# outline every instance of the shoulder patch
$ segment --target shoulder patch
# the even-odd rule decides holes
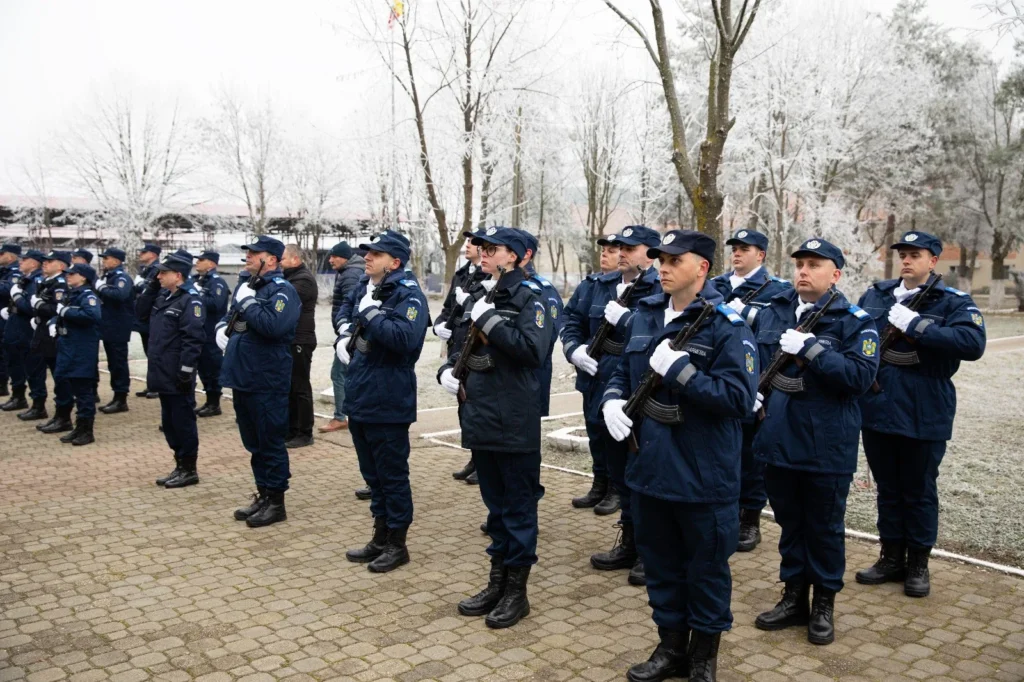
[[[952,287],[946,287],[944,291],[954,294],[958,296],[965,297],[969,295],[967,293]]]
[[[544,328],[545,322],[545,308],[543,304],[538,301],[534,303],[535,307],[535,323],[538,328]]]
[[[733,326],[742,326],[744,323],[741,317],[737,313],[727,306],[722,303],[715,307],[718,312],[726,317]]]
[[[280,277],[274,277],[273,281],[278,284],[282,284],[286,283],[286,280]]]
[[[406,314],[406,318],[410,321],[415,321],[418,316],[418,308],[411,305],[407,307]]]
[[[541,293],[541,287],[533,281],[529,280],[524,280],[523,283],[532,290],[538,293]]]
[[[193,311],[194,317],[198,318],[202,316],[202,310],[201,305],[196,301],[193,305]]]
[[[418,285],[416,281],[409,279],[400,280],[400,284],[406,287],[411,288],[418,288]]]
[[[856,317],[861,320],[870,318],[870,316],[867,312],[855,305],[849,305],[848,311]]]
[[[217,279],[221,278],[220,277],[218,273],[214,272],[213,272],[208,275],[212,278]]]
[[[87,299],[89,305],[91,306],[95,306],[97,305],[97,301],[95,297],[93,296],[88,296]]]
[[[274,308],[276,312],[280,313],[284,311],[286,304],[284,299],[279,299],[274,303]]]

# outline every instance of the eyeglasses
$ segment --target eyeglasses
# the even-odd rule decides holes
[[[489,256],[493,256],[497,253],[499,249],[505,249],[504,245],[497,245],[492,244],[481,247],[483,254]]]

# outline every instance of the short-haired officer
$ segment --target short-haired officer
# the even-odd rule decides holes
[[[551,325],[540,285],[531,281],[520,266],[528,248],[523,234],[511,228],[491,227],[473,241],[484,251],[480,267],[495,279],[493,302],[487,302],[483,286],[464,303],[467,313],[460,324],[475,326],[487,343],[476,346],[468,360],[464,388],[465,400],[459,407],[463,448],[471,449],[479,480],[481,495],[489,513],[486,526],[493,543],[486,549],[492,560],[486,588],[458,604],[459,613],[468,616],[486,616],[486,625],[494,629],[513,626],[530,612],[526,588],[531,567],[537,560],[537,504],[544,491],[540,483],[540,404],[537,398],[539,383],[536,370],[541,367],[550,344]],[[451,371],[463,350],[459,347],[439,371],[438,380],[452,395],[458,395],[461,382]],[[505,268],[505,274],[498,279],[498,268]]]
[[[18,262],[21,251],[20,244],[6,243],[0,246],[0,396],[8,396],[12,394],[8,389],[8,379],[13,390],[20,386],[23,401],[25,380],[23,366],[12,367],[4,338],[7,321],[12,311],[10,295],[10,289],[20,277]],[[16,400],[12,398],[3,404],[10,404]]]
[[[782,599],[772,610],[759,614],[754,625],[764,631],[806,624],[810,643],[827,645],[834,640],[834,598],[844,585],[845,555],[845,511],[850,484],[857,465],[858,441],[861,417],[857,399],[871,386],[878,368],[878,334],[871,316],[839,294],[831,298],[846,261],[840,249],[821,238],[811,238],[802,243],[791,255],[794,260],[794,287],[777,295],[752,319],[762,366],[767,367],[778,349],[793,358],[776,376],[766,400],[759,394],[758,410],[763,399],[765,416],[753,443],[756,458],[767,465],[765,477],[769,501],[782,531],[778,549],[781,555],[780,580],[786,584]],[[796,330],[812,315],[832,301],[812,331]],[[808,606],[809,587],[814,586],[813,605]]]
[[[235,511],[235,520],[244,520],[249,527],[259,527],[286,520],[285,496],[290,476],[288,452],[284,445],[288,427],[288,404],[292,357],[290,348],[298,322],[301,306],[296,290],[284,279],[280,264],[285,248],[284,242],[263,234],[241,248],[246,251],[246,269],[250,274],[250,278],[235,289],[234,302],[237,318],[232,311],[217,326],[218,337],[226,340],[220,381],[222,386],[233,388],[233,404],[243,445],[251,455],[251,464],[258,492],[249,506]]]
[[[132,280],[124,269],[126,254],[121,248],[108,247],[100,255],[104,273],[95,282],[94,288],[103,306],[103,314],[99,325],[99,329],[110,375],[110,386],[114,393],[113,400],[98,409],[105,414],[113,414],[128,411],[127,399],[131,382],[129,367],[129,345],[132,328],[135,323],[135,310],[136,292]]]
[[[365,547],[345,552],[349,561],[367,563],[370,572],[385,573],[410,562],[405,538],[413,519],[413,504],[408,462],[410,452],[409,427],[416,419],[416,386],[415,365],[422,350],[429,318],[426,297],[415,282],[407,277],[404,267],[410,256],[409,245],[390,230],[359,246],[367,249],[364,277],[354,291],[342,304],[338,313],[340,335],[335,344],[336,354],[340,362],[347,365],[344,411],[347,415],[361,473],[371,492],[370,510],[374,520],[373,535]],[[354,334],[354,349],[350,357],[348,346]]]
[[[732,271],[724,273],[712,279],[711,283],[725,298],[727,305],[746,319],[752,319],[758,309],[765,307],[774,296],[791,287],[789,282],[769,275],[764,263],[769,244],[768,236],[755,230],[740,229],[725,244],[731,247],[731,257]],[[752,444],[758,423],[753,413],[744,420],[742,455],[740,510],[740,527],[737,551],[752,551],[761,542],[760,515],[767,502],[767,494],[764,482],[764,466],[753,457]],[[753,296],[746,304],[743,299]]]
[[[220,256],[218,252],[207,250],[196,258],[195,269],[198,276],[193,280],[192,288],[198,292],[203,302],[205,314],[205,339],[198,362],[198,375],[202,382],[205,393],[205,404],[196,411],[198,417],[210,417],[222,414],[220,403],[222,392],[220,384],[220,374],[223,361],[223,353],[216,343],[216,326],[226,313],[231,299],[231,292],[227,284],[217,271]]]
[[[857,583],[872,585],[887,582],[904,582],[905,595],[922,598],[930,593],[928,559],[937,537],[939,507],[937,477],[955,417],[956,391],[951,379],[963,361],[977,361],[985,351],[986,335],[982,313],[967,293],[937,283],[924,295],[937,276],[934,271],[943,244],[937,237],[921,231],[908,231],[891,248],[897,250],[901,265],[900,278],[872,284],[858,304],[873,317],[879,330],[891,326],[898,331],[898,341],[882,351],[876,384],[860,399],[864,451],[877,486],[877,525],[881,542],[881,557],[872,567],[856,572]]]
[[[156,277],[156,268],[162,249],[160,245],[152,243],[145,243],[138,253],[137,258],[138,268],[134,282],[136,298],[141,297]],[[132,326],[132,330],[139,333],[144,353],[148,359],[149,337],[149,331],[148,324],[140,320],[136,319]],[[147,388],[136,392],[135,396],[153,399],[158,398],[158,393]]]
[[[598,570],[630,570],[628,581],[635,585],[644,585],[643,564],[636,549],[634,521],[631,506],[631,493],[626,483],[628,447],[610,435],[602,417],[600,405],[609,380],[622,359],[628,325],[642,299],[662,292],[657,269],[647,251],[661,245],[661,234],[648,227],[635,224],[610,237],[597,239],[600,248],[614,246],[618,248],[617,271],[598,276],[589,296],[567,321],[563,336],[563,351],[567,359],[579,369],[576,386],[584,395],[584,415],[592,456],[595,463],[595,476],[590,492],[572,500],[573,507],[582,508],[593,507],[596,514],[609,515],[621,509],[618,536],[609,551],[591,555],[591,565]],[[604,323],[615,325],[598,353],[589,348]],[[624,306],[617,301],[635,281]],[[607,471],[609,479],[599,475],[602,470]],[[596,352],[597,361],[589,353]]]
[[[83,248],[79,248],[72,252],[72,266],[75,264],[82,264],[91,266],[92,261],[94,257],[93,253],[87,249]]]
[[[169,489],[196,485],[199,481],[196,465],[199,445],[195,411],[195,380],[198,361],[205,339],[205,310],[201,296],[188,282],[193,263],[193,256],[185,250],[177,250],[156,266],[156,276],[147,286],[147,295],[139,297],[137,315],[150,329],[149,342],[152,353],[148,364],[147,385],[159,394],[164,437],[174,454],[175,466],[169,475],[156,480],[157,484]]]
[[[630,459],[626,473],[636,519],[636,543],[644,563],[647,591],[661,642],[647,661],[630,667],[627,676],[629,680],[660,680],[679,675],[700,682],[715,681],[721,633],[731,628],[731,575],[728,559],[735,550],[739,518],[741,420],[754,405],[757,377],[753,334],[736,313],[724,305],[723,296],[706,280],[717,247],[713,239],[698,232],[672,229],[647,254],[658,259],[662,292],[642,299],[627,323],[624,351],[602,397],[602,414],[611,437],[621,443],[634,431],[640,452]],[[640,424],[626,415],[623,408],[650,368],[662,381],[642,408]],[[708,305],[715,307],[684,347],[677,350],[670,343],[682,330],[691,328]]]
[[[55,374],[57,351],[56,339],[50,336],[47,325],[51,318],[59,314],[67,289],[64,272],[70,266],[71,254],[67,251],[51,251],[42,260],[42,277],[29,300],[34,316],[31,322],[33,333],[28,360],[29,364],[30,392],[33,402],[29,411],[19,414],[18,418],[27,421],[48,418],[45,402],[47,394],[45,369],[49,368],[54,384],[55,415],[51,420],[36,427],[40,430],[45,428],[65,430],[69,424],[74,401],[68,382],[57,379]],[[36,377],[34,385],[31,377]]]
[[[9,287],[5,287],[10,297],[8,305],[0,314],[5,316],[4,343],[12,378],[12,398],[1,407],[3,411],[24,410],[30,406],[25,398],[26,384],[30,390],[36,386],[39,380],[37,375],[41,373],[45,388],[45,365],[30,359],[29,354],[33,331],[31,323],[34,316],[31,300],[41,279],[41,264],[46,254],[30,248],[18,262],[18,272],[12,275]],[[15,245],[5,245],[6,253],[11,253]]]
[[[100,300],[92,288],[97,273],[91,266],[76,262],[64,275],[69,287],[58,315],[48,321],[47,334],[56,339],[57,351],[55,378],[67,383],[76,405],[76,421],[73,429],[55,428],[39,430],[52,433],[62,430],[71,431],[60,438],[61,442],[81,446],[95,442],[94,433],[94,421],[96,409],[95,390],[98,374],[98,350],[100,334],[98,325],[102,315]]]

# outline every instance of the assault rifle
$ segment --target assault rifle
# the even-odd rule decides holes
[[[233,301],[233,305],[232,314],[225,329],[225,335],[229,338],[234,332],[241,315],[241,310],[238,301]],[[261,259],[260,264],[260,268],[257,274],[250,277],[247,281],[253,281],[260,276],[265,265],[265,259]]]
[[[592,359],[599,360],[604,352],[603,346],[615,327],[610,321],[604,319],[598,329],[594,337],[588,346],[586,352]],[[642,266],[636,266],[636,275],[630,284],[625,287],[622,293],[615,301],[621,306],[627,307],[632,292],[640,280],[643,270]]]
[[[481,332],[475,323],[471,323],[460,354],[452,370],[452,376],[460,381],[457,397],[460,405],[465,402],[466,398],[464,384],[469,372],[469,358],[481,336]],[[507,269],[499,267],[497,280],[492,288],[487,293],[484,299],[485,303],[492,303],[500,281]]]
[[[662,377],[649,367],[642,377],[638,385],[624,406],[623,411],[633,422],[633,427],[629,436],[628,445],[630,452],[636,453],[639,449],[636,435],[639,429],[639,420],[642,415],[644,406],[662,382]],[[715,311],[715,306],[698,293],[696,299],[702,303],[701,311],[693,323],[682,328],[670,342],[670,347],[677,352],[686,346],[704,323]]]
[[[904,333],[892,324],[888,324],[885,328],[880,336],[879,349],[879,355],[880,361],[884,361],[886,352],[901,338],[905,337]],[[921,306],[928,295],[942,280],[942,275],[937,275],[905,306],[912,311],[917,311]],[[881,392],[881,387],[877,379],[872,384],[871,390],[876,394]]]

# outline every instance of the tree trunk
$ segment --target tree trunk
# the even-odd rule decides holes
[[[893,271],[894,267],[892,255],[892,250],[888,247],[894,242],[895,236],[895,232],[896,218],[894,213],[890,213],[887,219],[885,231],[882,245],[884,256],[884,279],[889,280],[893,278]]]

